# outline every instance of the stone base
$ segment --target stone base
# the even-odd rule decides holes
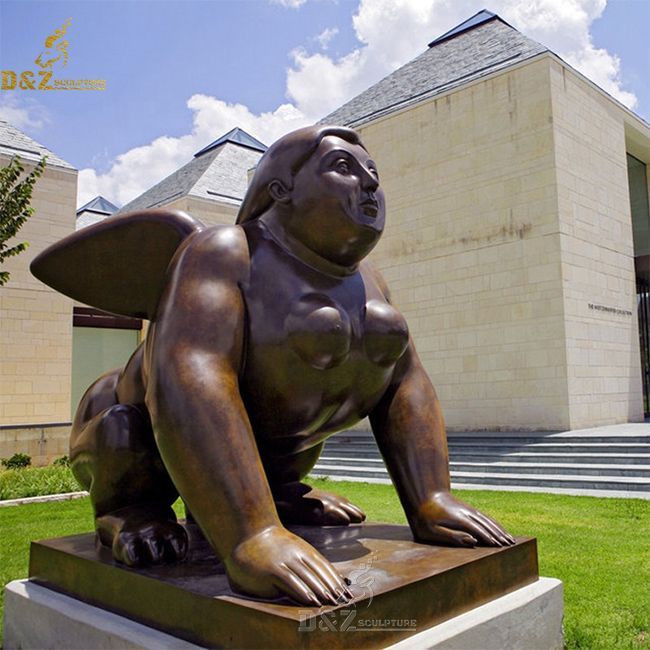
[[[347,527],[296,527],[292,529],[314,546],[348,579],[354,598],[351,603],[318,608],[300,607],[287,600],[254,600],[232,592],[222,566],[196,527],[189,527],[190,550],[187,562],[135,570],[115,563],[108,548],[97,548],[94,535],[83,535],[32,543],[29,574],[31,581],[198,646],[248,648],[363,648],[386,647],[538,581],[536,540],[521,537],[514,546],[503,548],[451,548],[414,543],[408,527],[368,523]]]
[[[189,650],[201,647],[43,587],[28,580],[10,582],[5,591],[5,621],[4,650],[47,648],[54,650],[75,650],[125,648],[172,650]],[[555,579],[541,577],[538,581],[431,628],[417,633],[407,639],[385,647],[394,650],[543,650],[560,650],[563,646],[562,620],[563,616],[562,583]],[[331,632],[332,636],[345,633],[353,640],[360,621],[357,617],[346,631]]]

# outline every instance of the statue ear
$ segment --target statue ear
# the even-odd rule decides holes
[[[290,203],[290,191],[282,181],[278,179],[275,179],[269,183],[268,188],[269,195],[270,195],[274,202],[285,204]]]

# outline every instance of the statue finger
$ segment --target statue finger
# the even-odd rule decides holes
[[[359,508],[353,504],[348,502],[349,503],[342,504],[341,507],[348,514],[351,523],[360,523],[365,520],[366,516],[364,512]]]
[[[496,539],[500,542],[502,546],[508,546],[513,544],[514,540],[498,523],[479,512],[469,514],[471,518],[486,527]]]
[[[489,546],[501,546],[501,544],[483,524],[471,518],[470,514],[459,514],[459,519],[455,522],[450,522],[448,525],[454,528],[467,531],[477,538],[478,541]]]
[[[275,586],[282,592],[297,602],[309,606],[320,607],[326,601],[324,593],[320,598],[296,575],[292,572],[290,568],[283,564],[280,568],[281,572],[274,582]]]
[[[162,539],[156,536],[151,537],[147,536],[142,539],[142,547],[147,557],[146,559],[153,564],[158,564],[162,563],[164,556],[164,543]]]
[[[318,596],[324,595],[327,602],[333,605],[337,604],[338,600],[334,590],[330,589],[326,583],[324,577],[317,571],[313,569],[305,562],[304,558],[300,558],[297,562],[293,563],[288,567]]]
[[[456,530],[440,525],[433,525],[430,529],[429,541],[442,543],[443,544],[450,544],[455,546],[468,547],[473,547],[477,545],[478,541],[473,535],[463,530]]]
[[[302,560],[311,570],[322,576],[328,586],[335,595],[343,594],[349,598],[353,598],[353,594],[348,588],[344,580],[336,571],[332,566],[325,558],[321,558],[317,561],[310,557],[303,557]]]
[[[325,508],[325,518],[326,522],[330,520],[332,524],[339,525],[347,525],[351,523],[350,517],[348,513],[342,506],[337,506],[331,505]]]
[[[133,567],[143,564],[143,551],[141,543],[137,538],[130,537],[126,537],[122,535],[118,535],[115,539],[113,546],[113,555],[116,560],[123,563],[128,566]]]
[[[171,562],[181,560],[186,556],[188,547],[187,536],[183,530],[183,534],[178,534],[170,533],[165,536],[165,557],[166,561]]]

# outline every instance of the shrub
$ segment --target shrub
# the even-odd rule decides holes
[[[31,458],[28,454],[20,453],[16,453],[8,459],[1,459],[0,462],[5,468],[10,469],[18,469],[27,467],[31,465]]]
[[[0,471],[0,500],[13,499],[36,496],[73,492],[81,490],[69,467],[59,466],[49,466],[45,467],[30,467],[19,469],[9,469]]]
[[[65,455],[56,459],[52,462],[52,465],[55,466],[69,467],[70,465],[70,461],[69,456]]]

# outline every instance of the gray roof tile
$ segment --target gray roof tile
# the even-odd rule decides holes
[[[245,146],[261,152],[265,152],[268,147],[239,127],[235,127],[230,131],[219,138],[196,153],[195,157],[201,156],[206,152],[226,142],[231,142]]]
[[[263,152],[226,141],[227,142],[194,158],[182,167],[121,208],[119,213],[160,206],[187,195],[196,196],[212,200],[218,200],[239,205],[246,191],[248,180],[247,171],[257,163]]]
[[[74,167],[39,143],[20,131],[4,120],[0,120],[0,154],[11,156],[15,155],[22,159],[37,162],[44,156],[48,156],[47,164],[68,169],[74,170]]]
[[[495,16],[440,42],[434,41],[431,47],[414,59],[386,77],[321,120],[322,124],[339,124],[354,127],[451,89],[457,86],[510,66],[547,51],[545,47],[522,34]]]
[[[98,196],[93,199],[77,210],[77,215],[86,211],[90,211],[107,215],[113,214],[119,208],[102,196]]]

